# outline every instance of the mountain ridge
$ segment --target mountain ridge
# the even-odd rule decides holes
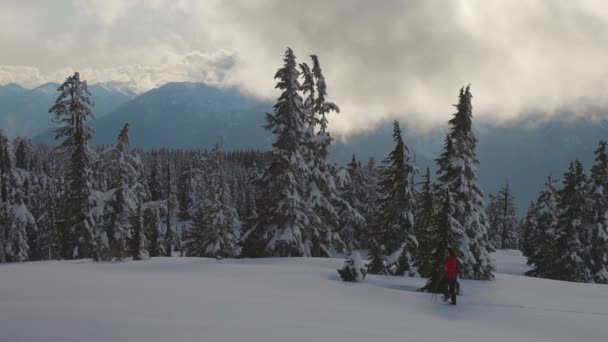
[[[258,100],[245,95],[233,88],[218,88],[200,83],[188,82],[173,82],[139,95],[116,106],[105,115],[100,115],[91,123],[97,132],[94,144],[114,144],[119,130],[126,121],[131,124],[132,146],[143,148],[171,148],[200,149],[209,148],[222,137],[225,149],[251,149],[268,150],[271,146],[273,136],[262,128],[265,122],[264,113],[272,110],[272,103]],[[561,176],[571,160],[580,159],[588,171],[593,160],[593,152],[599,140],[608,138],[608,120],[604,119],[605,115],[597,115],[601,119],[589,120],[565,113],[553,119],[540,121],[532,117],[512,121],[507,124],[494,125],[475,118],[475,131],[478,137],[479,181],[486,194],[495,193],[508,179],[517,198],[518,211],[521,215],[543,186],[546,175]],[[376,129],[370,132],[353,134],[346,140],[336,139],[330,149],[330,157],[334,162],[347,163],[354,153],[363,163],[373,156],[379,164],[392,147],[391,122],[387,120],[378,124]],[[403,124],[404,139],[417,163],[420,173],[427,167],[434,171],[435,165],[434,160],[442,150],[447,125],[423,134]],[[53,133],[48,131],[35,136],[34,141],[53,144]],[[28,91],[17,85],[12,85],[0,92],[0,104],[4,93]],[[46,106],[44,115],[50,123],[50,114],[46,113]],[[90,88],[101,94],[94,84]]]

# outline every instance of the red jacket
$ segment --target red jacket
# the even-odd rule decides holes
[[[457,278],[457,274],[458,260],[456,256],[448,256],[445,261],[444,266],[444,277],[447,279],[455,279]]]

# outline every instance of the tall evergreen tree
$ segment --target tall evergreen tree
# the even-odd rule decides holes
[[[534,254],[535,247],[532,241],[533,236],[538,233],[539,227],[538,228],[539,213],[538,206],[533,201],[530,205],[522,223],[521,230],[521,249],[524,256],[529,257]]]
[[[136,208],[132,211],[130,219],[131,231],[129,236],[130,246],[130,250],[133,260],[147,259],[149,256],[146,246],[147,244],[146,236],[144,230],[144,224],[143,211],[141,202],[138,202]]]
[[[593,282],[608,284],[608,160],[607,141],[601,140],[595,152],[595,161],[591,169],[590,176],[590,187],[589,192],[591,204],[591,230],[589,235],[590,243],[590,261],[589,259]]]
[[[111,186],[108,192],[109,196],[109,206],[105,226],[104,238],[102,244],[107,246],[107,252],[101,257],[106,260],[120,260],[130,254],[129,251],[128,240],[131,233],[132,225],[132,215],[137,210],[143,190],[143,186],[139,183],[140,177],[140,171],[142,166],[141,161],[137,156],[131,154],[129,148],[129,123],[124,125],[119,134],[117,144],[114,148],[105,151],[104,156],[107,160],[104,168],[111,177]]]
[[[302,93],[306,98],[303,104],[303,112],[305,125],[304,140],[300,148],[309,170],[309,179],[306,185],[308,202],[315,215],[311,216],[310,234],[311,238],[311,255],[316,256],[328,256],[330,247],[334,247],[339,252],[345,252],[348,246],[341,236],[340,221],[348,220],[353,224],[363,224],[364,219],[349,203],[341,197],[338,187],[341,183],[348,183],[344,173],[338,176],[339,170],[327,160],[328,148],[333,140],[328,130],[327,114],[331,112],[339,113],[339,108],[336,104],[326,101],[327,88],[323,73],[317,56],[312,55],[313,65],[312,71],[305,63],[300,64],[303,81],[301,87]],[[349,229],[343,232],[350,235]]]
[[[8,198],[9,189],[10,161],[8,154],[9,145],[9,141],[4,135],[3,131],[0,128],[0,263],[7,262],[6,247],[6,243],[10,219],[9,219],[11,207]]]
[[[359,239],[362,243],[362,247],[369,247],[369,243],[374,235],[373,228],[374,221],[377,216],[381,208],[379,199],[381,195],[380,192],[380,180],[379,171],[374,158],[373,157],[368,159],[367,164],[362,167],[362,172],[364,179],[362,186],[363,192],[363,198],[365,199],[364,206],[357,208],[364,216],[366,224],[365,225],[365,230],[361,233],[361,237]]]
[[[60,214],[58,211],[57,202],[58,194],[54,179],[50,178],[43,186],[43,193],[41,194],[44,210],[38,219],[37,224],[40,230],[41,250],[43,258],[50,260],[60,258],[61,244],[59,233],[59,226],[58,217]]]
[[[167,175],[167,182],[166,187],[167,193],[166,208],[165,225],[166,227],[164,239],[165,250],[166,256],[172,256],[172,254],[174,243],[174,238],[175,232],[173,226],[173,213],[175,200],[175,196],[172,175],[172,168],[168,159],[167,162],[167,167],[166,171]]]
[[[12,206],[9,218],[10,224],[8,227],[8,233],[6,241],[6,253],[9,261],[20,262],[29,260],[30,247],[28,243],[28,226],[35,226],[35,221],[31,213],[24,203],[20,195],[17,195]]]
[[[237,256],[239,252],[238,246],[237,229],[239,224],[236,210],[232,205],[223,162],[223,152],[220,145],[216,145],[212,153],[214,162],[214,170],[212,176],[212,190],[209,195],[212,197],[205,204],[201,206],[195,217],[191,231],[189,231],[186,241],[186,254],[193,256],[213,257],[220,258]]]
[[[504,249],[517,249],[519,244],[519,225],[516,218],[516,213],[515,200],[510,189],[508,181],[505,184],[495,196],[490,195],[490,202],[486,210],[486,214],[488,219],[488,228],[490,240],[495,248]]]
[[[385,249],[387,254],[387,267],[395,267],[400,272],[411,271],[411,256],[415,251],[418,243],[414,235],[414,220],[415,200],[410,181],[412,176],[417,171],[410,158],[408,149],[403,141],[400,126],[395,120],[393,132],[393,140],[395,144],[395,148],[383,162],[380,173],[380,195],[379,204],[382,209],[374,220],[374,234],[377,240]]]
[[[545,184],[545,189],[540,193],[536,203],[538,212],[537,229],[530,233],[529,242],[531,249],[530,255],[528,257],[528,264],[536,266],[535,268],[525,274],[532,276],[538,276],[544,273],[548,266],[552,261],[553,254],[552,253],[556,237],[557,222],[560,211],[558,207],[559,198],[559,194],[556,188],[556,180],[549,176]]]
[[[434,242],[434,247],[431,252],[429,257],[428,264],[431,265],[429,279],[425,285],[419,291],[424,292],[441,293],[440,284],[443,274],[443,264],[445,259],[448,255],[448,248],[457,249],[466,233],[458,220],[453,216],[459,209],[457,204],[452,199],[450,191],[446,189],[444,194],[440,197],[444,201],[438,215],[435,216],[434,231],[432,238]]]
[[[29,148],[27,141],[24,139],[19,139],[17,144],[17,148],[15,152],[15,163],[17,168],[23,169],[27,169],[27,156]]]
[[[56,130],[56,139],[64,139],[60,147],[69,156],[70,160],[67,172],[67,190],[65,196],[65,208],[62,231],[64,237],[63,256],[67,258],[84,258],[89,257],[98,258],[94,236],[95,221],[91,214],[92,202],[91,196],[92,192],[91,171],[92,153],[89,149],[89,143],[93,136],[95,130],[87,124],[88,119],[93,119],[91,95],[86,82],[81,80],[78,72],[66,79],[66,80],[58,89],[60,94],[55,103],[48,111],[54,113],[56,122],[63,125]]]
[[[446,138],[444,151],[437,160],[438,170],[438,193],[443,197],[448,191],[455,204],[456,211],[452,215],[463,228],[465,233],[456,245],[456,251],[460,261],[460,276],[467,279],[489,280],[493,278],[494,263],[490,253],[494,250],[488,238],[485,214],[483,210],[483,194],[477,183],[477,168],[478,162],[475,151],[477,140],[472,129],[472,97],[469,86],[460,90],[459,101],[456,107],[457,111],[449,122],[450,126],[450,131]]]
[[[342,176],[339,176],[341,186],[339,188],[341,197],[355,210],[362,215],[369,199],[366,197],[365,188],[365,176],[363,168],[354,155],[344,171]],[[339,234],[346,247],[347,254],[354,249],[365,247],[365,241],[367,238],[366,226],[367,222],[363,216],[357,219],[353,219],[353,217],[347,213],[343,210],[340,210],[339,215],[340,223]]]
[[[283,59],[285,65],[278,70],[275,76],[278,80],[277,87],[282,93],[274,107],[274,114],[266,113],[267,128],[277,137],[272,146],[271,160],[262,173],[255,181],[257,214],[256,218],[248,223],[247,230],[243,237],[243,254],[247,257],[278,256],[311,256],[312,239],[326,239],[321,236],[312,236],[310,227],[314,214],[309,208],[306,199],[307,190],[303,181],[307,179],[309,171],[301,149],[305,142],[304,109],[300,92],[299,74],[294,53],[288,48]]]
[[[568,172],[564,173],[563,187],[559,192],[559,200],[558,204],[559,214],[556,229],[556,239],[550,254],[551,259],[545,271],[539,275],[542,277],[579,282],[586,282],[590,280],[591,276],[588,266],[588,257],[585,252],[585,232],[589,208],[587,198],[587,181],[582,165],[579,161],[571,162]]]
[[[415,265],[417,266],[418,272],[422,277],[430,277],[434,266],[431,262],[431,253],[435,246],[432,243],[436,232],[434,196],[431,181],[430,169],[428,167],[424,176],[423,175],[422,188],[416,202],[415,224],[414,226],[417,240],[419,244],[418,246]]]

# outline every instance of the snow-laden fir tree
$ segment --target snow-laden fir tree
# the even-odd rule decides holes
[[[30,248],[28,242],[28,228],[33,229],[36,227],[36,223],[32,215],[19,194],[17,194],[10,211],[8,233],[6,240],[6,247],[5,251],[8,261],[20,262],[29,260],[29,254]]]
[[[535,202],[532,202],[529,207],[521,225],[521,249],[524,256],[529,257],[533,255],[535,247],[532,243],[532,238],[538,231],[538,227],[539,211],[537,206]]]
[[[488,237],[483,201],[483,194],[477,183],[477,171],[478,161],[476,157],[476,151],[477,140],[472,128],[472,97],[469,86],[460,90],[457,111],[449,121],[450,130],[446,138],[443,154],[436,160],[438,167],[437,176],[437,193],[444,197],[447,190],[455,204],[456,211],[452,215],[460,223],[465,233],[456,244],[456,251],[460,261],[459,273],[461,277],[467,279],[488,280],[493,278],[494,262],[490,254],[494,250]],[[443,203],[445,198],[440,198]]]
[[[365,229],[361,234],[359,240],[361,243],[361,247],[365,248],[369,248],[369,243],[373,236],[373,222],[377,215],[380,209],[379,200],[380,196],[379,187],[380,180],[379,175],[379,171],[375,159],[371,157],[361,170],[363,174],[364,180],[362,187],[365,200],[365,205],[357,209],[361,212],[365,219]]]
[[[558,203],[559,201],[559,195],[556,186],[556,180],[552,177],[548,177],[546,181],[544,190],[539,195],[536,202],[536,209],[538,213],[538,217],[536,220],[536,229],[530,231],[528,239],[529,252],[528,257],[528,264],[533,265],[535,268],[525,274],[532,276],[539,276],[545,272],[547,268],[552,262],[554,245],[556,237],[556,230],[559,213]]]
[[[495,248],[502,249],[517,249],[519,244],[519,225],[517,221],[516,214],[515,200],[510,189],[508,180],[495,196],[490,195],[489,205],[486,209],[486,215],[488,219],[488,232],[490,240]]]
[[[34,247],[36,244],[36,238],[37,228],[35,220],[26,204],[28,192],[28,173],[15,167],[15,156],[12,143],[7,138],[0,134],[0,183],[2,195],[2,213],[0,213],[0,223],[3,227],[3,242],[2,259],[11,262],[20,262],[30,260],[30,242]]]
[[[174,171],[170,160],[167,160],[166,173],[167,178],[166,181],[166,190],[167,194],[166,203],[166,208],[167,214],[165,217],[165,228],[166,226],[164,237],[165,255],[170,257],[172,254],[173,248],[175,241],[176,230],[173,221],[173,216],[174,212],[177,207],[177,200],[174,182],[175,182]]]
[[[0,262],[7,262],[6,249],[6,240],[8,232],[8,228],[10,223],[10,212],[12,208],[9,202],[9,197],[10,175],[12,171],[9,156],[9,141],[4,135],[3,131],[0,128]]]
[[[133,260],[140,260],[149,258],[149,254],[147,248],[147,240],[146,235],[144,230],[143,211],[141,202],[138,202],[136,208],[132,211],[130,219],[130,223],[131,229],[129,237],[130,253]]]
[[[306,127],[304,137],[304,142],[300,147],[303,156],[308,165],[309,173],[308,183],[306,184],[308,201],[315,214],[312,218],[310,229],[311,256],[329,256],[329,250],[332,246],[339,252],[345,252],[349,243],[344,241],[340,234],[342,229],[339,221],[350,221],[350,225],[364,223],[364,218],[352,207],[350,203],[341,197],[339,189],[340,183],[349,183],[346,173],[339,174],[339,170],[327,160],[328,149],[332,141],[332,137],[328,130],[328,123],[327,114],[334,112],[339,113],[339,107],[335,104],[326,100],[327,92],[327,85],[317,56],[312,55],[313,66],[312,71],[305,62],[300,64],[303,81],[301,87],[302,93],[306,97],[303,104],[303,114]],[[350,235],[350,228],[343,232]]]
[[[180,172],[177,185],[177,195],[179,206],[178,218],[182,221],[189,221],[192,217],[191,213],[193,205],[192,197],[192,189],[191,185],[192,175],[193,171],[192,162],[186,164]]]
[[[368,254],[369,261],[366,266],[368,274],[372,274],[383,275],[388,274],[388,270],[386,266],[385,255],[386,255],[384,246],[373,239],[369,242],[369,256]]]
[[[104,169],[110,177],[111,184],[106,196],[108,203],[105,222],[100,247],[105,252],[100,256],[105,260],[120,260],[131,254],[128,242],[132,227],[132,215],[137,210],[143,191],[143,186],[139,183],[142,164],[138,156],[131,154],[129,147],[129,124],[127,123],[121,129],[116,146],[105,151],[103,155],[105,160]]]
[[[348,180],[342,183],[340,190],[340,196],[349,203],[352,208],[362,215],[365,209],[369,204],[370,197],[367,198],[365,173],[361,163],[357,161],[354,154],[352,160],[343,171],[348,172],[342,177],[337,178]],[[355,218],[340,210],[339,215],[340,221],[339,236],[346,246],[347,252],[356,249],[367,247],[366,243],[367,237],[367,219]]]
[[[167,214],[166,205],[165,201],[147,201],[142,205],[143,213],[143,228],[148,244],[147,248],[149,252],[150,257],[165,256],[166,253],[163,235],[166,230],[166,222],[165,218]]]
[[[564,175],[562,189],[559,190],[559,200],[558,204],[559,214],[556,227],[556,239],[550,253],[551,259],[541,277],[578,282],[588,282],[591,278],[591,273],[588,264],[588,257],[585,247],[587,243],[585,234],[589,224],[586,220],[589,216],[588,210],[590,209],[587,194],[587,178],[579,161],[570,163],[569,170]]]
[[[25,170],[28,169],[28,151],[31,150],[31,145],[28,140],[18,138],[16,145],[17,147],[15,151],[15,165],[17,168]]]
[[[205,197],[208,190],[209,182],[207,175],[208,171],[206,165],[208,164],[203,155],[198,152],[189,152],[189,157],[185,165],[182,166],[177,183],[177,199],[179,207],[178,218],[182,221],[187,222],[193,218],[201,200]]]
[[[414,235],[414,225],[415,197],[412,191],[411,180],[416,171],[415,167],[409,156],[409,151],[402,138],[402,134],[398,122],[394,121],[393,140],[396,146],[383,162],[380,173],[379,191],[380,195],[379,202],[379,210],[373,224],[373,231],[374,237],[385,249],[387,266],[394,273],[401,273],[411,271],[411,259],[415,252],[418,243]]]
[[[306,183],[310,177],[308,165],[302,153],[302,147],[306,141],[306,128],[302,98],[299,93],[300,89],[299,74],[294,53],[288,48],[284,56],[284,66],[277,71],[275,77],[278,81],[277,86],[282,92],[275,105],[273,114],[266,113],[266,128],[274,134],[276,139],[272,146],[271,160],[260,175],[255,181],[257,217],[248,223],[243,239],[243,256],[250,257],[277,256],[311,256],[312,239],[327,240],[328,236],[310,236],[315,215],[308,206]]]
[[[590,243],[590,261],[589,259],[593,282],[607,284],[608,282],[608,160],[607,141],[601,140],[595,152],[595,161],[590,172],[589,192],[591,204],[591,231],[589,235]]]
[[[150,193],[150,201],[157,201],[161,200],[162,194],[162,183],[161,185],[162,172],[158,155],[158,153],[155,153],[151,168],[149,179],[148,186]]]
[[[432,239],[434,246],[430,254],[428,262],[430,266],[429,279],[425,285],[419,291],[424,292],[441,293],[440,282],[443,276],[443,267],[445,258],[448,256],[448,248],[452,248],[456,250],[465,233],[463,228],[459,221],[453,215],[458,212],[457,204],[453,201],[449,190],[446,190],[442,197],[443,201],[440,210],[435,217]]]
[[[499,230],[500,224],[501,211],[500,200],[497,196],[498,195],[490,194],[488,196],[488,203],[485,209],[486,216],[487,220],[488,233],[488,237],[494,248],[501,249],[501,235]]]
[[[42,258],[50,260],[60,258],[61,244],[59,233],[59,225],[58,218],[59,214],[57,204],[58,198],[57,189],[54,179],[49,177],[42,185],[42,194],[41,192],[42,205],[44,209],[36,221],[40,232],[39,240],[41,249],[41,254]]]
[[[47,176],[37,172],[17,169],[23,181],[23,190],[22,192],[25,204],[34,219],[35,224],[30,224],[27,231],[28,237],[28,244],[30,248],[29,256],[31,260],[35,260],[48,259],[48,254],[45,247],[48,241],[46,227],[42,227],[38,224],[41,222],[40,218],[44,215],[47,209],[47,204],[45,198],[45,184],[47,181]],[[29,155],[25,158],[29,159]]]
[[[434,266],[430,258],[432,251],[435,249],[433,237],[436,235],[435,208],[433,190],[431,179],[430,170],[428,167],[424,176],[423,175],[422,188],[418,194],[416,203],[415,222],[414,227],[418,245],[415,262],[418,272],[422,277],[430,277]]]
[[[92,109],[93,105],[86,81],[80,80],[80,75],[76,72],[73,76],[69,76],[66,80],[58,89],[60,94],[49,112],[54,114],[55,121],[61,125],[56,131],[56,139],[64,139],[61,144],[62,151],[69,159],[69,165],[67,169],[67,189],[65,193],[65,210],[61,228],[64,242],[62,253],[64,258],[98,258],[96,249],[94,219],[91,213],[92,205],[92,181],[91,172],[92,152],[89,148],[89,143],[93,136],[95,130],[87,124],[88,120],[93,119]]]
[[[185,243],[186,255],[193,256],[224,258],[236,257],[239,253],[237,228],[238,230],[239,223],[236,210],[233,206],[228,185],[223,162],[223,152],[220,145],[216,145],[212,153],[213,164],[211,179],[212,183],[209,193],[210,198],[201,206],[194,219],[192,228],[187,234]]]
[[[354,251],[346,260],[343,268],[338,270],[339,275],[343,281],[352,282],[362,282],[364,279],[367,273],[364,263],[358,251]]]
[[[0,202],[0,263],[7,263],[6,250],[6,236],[7,228],[9,220],[8,207],[5,202]]]

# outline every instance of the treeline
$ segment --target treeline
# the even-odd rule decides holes
[[[11,141],[3,137],[0,142],[0,167],[2,196],[0,226],[0,261],[90,258],[98,260],[138,259],[171,254],[177,251],[186,256],[227,257],[309,256],[326,258],[333,251],[348,254],[355,249],[371,249],[369,267],[371,273],[400,275],[415,273],[430,276],[441,262],[448,246],[456,249],[461,259],[461,276],[474,279],[491,279],[494,267],[489,254],[493,249],[488,236],[482,193],[477,184],[476,139],[472,130],[472,97],[469,87],[461,89],[443,154],[437,161],[439,169],[435,183],[427,169],[423,184],[414,184],[418,171],[404,142],[399,125],[395,121],[393,136],[395,147],[378,166],[373,159],[363,163],[355,158],[345,167],[330,163],[327,156],[332,137],[328,130],[328,117],[340,108],[326,99],[327,87],[318,58],[311,55],[311,65],[297,62],[292,50],[288,49],[275,76],[281,94],[272,113],[266,114],[266,127],[275,137],[271,152],[249,151],[223,152],[220,143],[208,151],[189,151],[171,150],[143,151],[130,148],[128,123],[118,132],[115,146],[93,147],[89,145],[95,131],[88,124],[94,117],[87,85],[76,72],[59,87],[57,101],[49,111],[59,124],[56,133],[60,148],[32,144],[22,138]]]
[[[528,258],[528,263],[535,267],[526,274],[531,276],[578,282],[608,283],[608,154],[606,141],[600,141],[595,153],[595,159],[588,176],[584,171],[582,164],[578,161],[571,162],[568,169],[564,174],[560,186],[557,179],[548,176],[544,189],[535,201],[531,203],[522,225],[523,242],[522,247],[523,252]]]
[[[252,195],[247,185],[249,174],[267,159],[267,154],[257,151],[238,151],[223,153],[219,145],[211,150],[165,150],[142,151],[128,149],[128,124],[120,133],[116,146],[90,148],[87,153],[88,168],[86,181],[79,182],[75,171],[71,171],[72,160],[71,155],[47,145],[34,144],[23,138],[11,140],[0,134],[0,262],[13,262],[35,260],[89,258],[100,260],[118,260],[128,257],[137,259],[169,255],[169,249],[180,252],[182,248],[182,231],[187,228],[202,202],[211,200],[211,186],[215,179],[219,155],[226,170],[223,181],[230,192],[235,194],[230,203],[240,217],[246,215]],[[81,221],[76,221],[78,209],[86,213]],[[71,205],[80,198],[85,198],[82,206]],[[75,191],[81,184],[85,190]],[[239,228],[239,222],[235,221],[235,229]],[[88,196],[80,195],[88,191]],[[74,222],[83,222],[80,226]]]
[[[418,170],[396,121],[393,132],[394,148],[380,164],[355,158],[344,167],[327,161],[332,138],[327,126],[330,115],[339,112],[339,106],[327,100],[327,87],[318,58],[311,55],[311,65],[298,61],[289,48],[275,77],[280,94],[272,113],[266,113],[266,127],[275,138],[270,152],[250,151],[223,152],[221,140],[210,150],[137,150],[129,146],[129,124],[123,127],[114,146],[93,147],[90,143],[95,131],[89,125],[94,109],[86,83],[77,72],[59,87],[57,101],[49,111],[57,122],[56,139],[61,143],[58,148],[30,143],[25,139],[10,140],[0,134],[0,263],[31,260],[90,258],[100,260],[140,259],[157,256],[179,255],[223,258],[242,257],[328,257],[334,252],[348,254],[357,249],[369,249],[368,273],[398,275],[418,273],[431,279],[423,291],[435,289],[436,273],[450,247],[456,250],[460,261],[460,276],[469,279],[493,279],[494,264],[490,254],[496,248],[522,248],[537,267],[533,275],[557,278],[544,261],[560,264],[576,250],[586,268],[569,267],[559,271],[559,278],[581,281],[600,280],[600,264],[605,265],[605,236],[595,223],[603,221],[608,198],[603,189],[608,179],[608,158],[602,144],[589,183],[575,165],[565,179],[564,190],[541,194],[521,227],[515,217],[514,201],[508,184],[484,206],[483,194],[477,183],[476,138],[472,128],[473,108],[470,86],[460,90],[442,152],[438,159],[436,176]]]

